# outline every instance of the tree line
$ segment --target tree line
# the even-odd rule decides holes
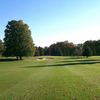
[[[0,40],[0,55],[8,57],[11,56],[13,57],[14,56],[17,58],[15,59],[19,59],[21,60],[23,56],[87,56],[85,57],[94,56],[100,56],[100,40],[95,41],[91,40],[87,41],[82,44],[75,44],[71,42],[66,41],[62,42],[59,42],[52,44],[48,47],[43,47],[45,48],[38,46],[40,47],[36,47],[31,36],[31,30],[30,30],[28,25],[21,20],[15,21],[17,20],[10,20],[12,21],[8,21],[8,23],[4,31],[5,32],[5,36],[3,40],[4,41]]]
[[[40,47],[36,47],[35,56],[87,56],[85,57],[94,56],[100,56],[100,40],[95,41],[91,40],[85,42],[82,44],[75,44],[71,42],[66,41],[62,42],[58,42],[53,44],[48,47],[45,47],[43,48],[39,46]]]

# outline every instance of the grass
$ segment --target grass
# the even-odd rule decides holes
[[[85,58],[79,59],[81,58],[69,57],[36,57],[32,58],[25,58],[25,59],[21,61],[17,61],[12,59],[8,60],[4,58],[0,60],[0,100],[100,100],[100,57],[91,57],[87,59]],[[44,58],[46,59],[41,59]]]

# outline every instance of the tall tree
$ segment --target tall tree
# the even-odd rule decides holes
[[[0,54],[1,56],[4,51],[4,46],[2,40],[0,40]]]
[[[88,58],[90,56],[92,56],[92,51],[90,47],[86,45],[86,47],[84,44],[83,49],[82,55],[87,57]]]
[[[95,44],[96,56],[100,56],[100,40],[99,40],[95,42]]]
[[[83,44],[77,44],[76,46],[75,44],[74,55],[75,56],[81,56],[82,54],[82,50]]]
[[[39,46],[40,47],[35,47],[36,51],[35,49],[35,56],[43,56],[44,54],[44,48],[43,48]]]
[[[29,26],[26,24],[21,20],[15,21],[17,20],[11,20],[13,21],[9,21],[6,27],[5,32],[4,44],[5,50],[4,55],[7,56],[16,56],[16,58],[21,60],[23,56],[29,56],[33,55],[34,51],[34,46],[33,41],[31,35],[31,31],[29,30]]]
[[[96,46],[96,41],[89,40],[85,42],[84,45],[89,47],[92,51],[92,54],[95,55],[96,55],[96,48],[95,44]]]
[[[45,56],[50,55],[50,52],[48,47],[44,47],[44,55],[47,55]]]

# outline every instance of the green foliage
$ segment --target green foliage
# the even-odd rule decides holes
[[[48,56],[46,55],[57,56],[79,56],[83,55],[88,57],[89,56],[93,55],[94,56],[99,56],[100,54],[100,40],[95,41],[89,40],[91,41],[86,41],[85,43],[81,44],[77,44],[77,45],[73,43],[71,43],[67,41],[63,42],[59,42],[52,44],[48,47],[43,47],[45,48],[40,47],[36,47],[36,50],[35,55],[37,56],[41,56],[45,55]]]
[[[100,56],[100,40],[99,40],[95,42],[95,45],[96,55]]]
[[[91,48],[86,45],[85,46],[84,44],[83,49],[82,55],[87,57],[88,58],[90,56],[92,56],[92,52]]]
[[[91,41],[87,41],[83,44],[86,45],[92,50],[92,55],[97,56],[97,55],[100,56],[100,40],[96,40],[98,41],[94,40],[96,41],[89,40]]]
[[[72,56],[74,51],[75,46],[74,45],[74,44],[67,41],[63,42],[57,42],[57,43],[50,46],[50,49],[51,55],[62,56]]]
[[[4,51],[4,45],[1,39],[0,42],[0,54],[1,56]]]
[[[44,54],[44,48],[43,48],[39,46],[40,47],[35,47],[35,56],[43,56]]]
[[[67,41],[63,42],[58,42],[53,44],[48,47],[43,48],[41,47],[36,47],[36,50],[35,55],[38,56],[48,55],[55,56],[73,56],[74,54],[75,45],[74,44]]]
[[[31,35],[31,31],[29,29],[28,25],[23,22],[22,20],[17,21],[15,20],[11,20],[13,21],[9,21],[6,27],[5,31],[5,35],[4,42],[5,50],[4,55],[7,56],[16,56],[17,58],[19,57],[21,58],[23,56],[29,56],[33,55],[34,51],[34,46],[33,41]]]

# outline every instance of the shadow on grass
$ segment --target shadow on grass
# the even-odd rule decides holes
[[[41,67],[53,67],[62,66],[60,67],[65,66],[78,65],[82,65],[91,64],[95,64],[100,63],[100,61],[81,61],[83,62],[79,61],[81,62],[77,62],[69,63],[71,62],[67,63],[63,63],[57,64],[52,64],[48,65],[50,64],[46,65],[42,65],[32,66],[24,66],[24,68],[33,68],[38,67],[36,68]]]
[[[5,59],[0,59],[0,62],[7,62],[18,61],[17,59],[11,58],[5,58],[7,59],[3,58]]]
[[[100,61],[98,60],[94,60],[86,59],[88,60],[84,59],[86,60],[79,59],[81,60],[77,59],[75,60],[67,60],[69,61],[63,60],[59,62],[91,62]]]

